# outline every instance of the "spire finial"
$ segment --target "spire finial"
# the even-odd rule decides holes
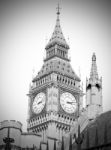
[[[57,9],[57,15],[60,15],[60,9],[61,9],[59,5],[59,2],[58,5],[56,9]]]
[[[96,57],[95,53],[93,53],[92,60],[92,61],[96,61]]]
[[[97,78],[98,78],[98,75],[96,61],[96,57],[95,53],[93,53],[92,58],[92,63],[90,75],[90,78],[94,78],[92,79]]]

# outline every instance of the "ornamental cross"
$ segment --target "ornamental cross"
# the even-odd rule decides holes
[[[59,5],[59,2],[58,5],[56,9],[57,9],[57,15],[61,14],[60,13],[60,9],[61,9]]]

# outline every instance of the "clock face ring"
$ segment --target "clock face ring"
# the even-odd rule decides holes
[[[45,105],[46,97],[44,93],[39,93],[39,95],[38,93],[34,99],[32,106],[32,108],[33,112],[37,114],[41,112],[43,109]]]
[[[65,112],[70,113],[70,114],[75,112],[75,111],[77,107],[76,99],[75,98],[71,93],[66,92],[62,94],[60,98],[60,102],[61,106]]]

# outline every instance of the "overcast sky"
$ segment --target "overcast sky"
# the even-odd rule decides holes
[[[23,129],[27,130],[26,129],[26,124],[28,105],[28,98],[26,95],[29,89],[29,85],[32,79],[33,73],[33,68],[35,68],[35,75],[40,69],[43,64],[43,60],[45,56],[45,46],[50,38],[55,26],[56,18],[56,8],[59,1],[61,9],[60,20],[63,33],[70,47],[69,53],[69,57],[71,57],[71,64],[74,70],[79,76],[81,71],[81,79],[84,85],[84,93],[86,81],[85,83],[86,76],[89,77],[91,66],[91,61],[92,53],[95,51],[97,59],[97,64],[99,76],[103,76],[103,107],[104,111],[111,110],[111,100],[110,96],[111,90],[111,5],[110,0],[58,0],[29,0],[1,0],[0,3],[0,121],[11,119],[21,121],[23,124]]]

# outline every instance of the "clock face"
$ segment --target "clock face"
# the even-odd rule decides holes
[[[45,105],[46,97],[44,93],[40,93],[38,94],[37,94],[32,105],[32,108],[33,112],[37,114],[41,112],[43,109]]]
[[[65,112],[72,114],[70,113],[74,113],[77,107],[77,105],[75,97],[70,93],[66,92],[67,93],[63,93],[60,98],[60,103],[64,111],[67,111]]]

